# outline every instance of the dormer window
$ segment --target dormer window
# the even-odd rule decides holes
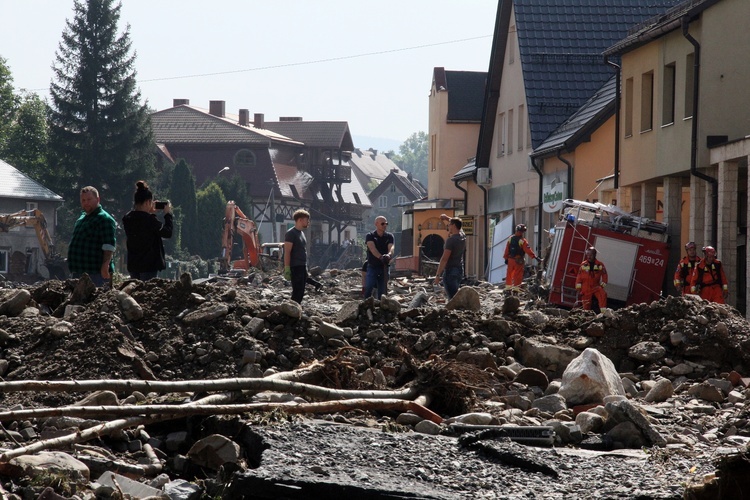
[[[234,165],[240,167],[252,167],[256,166],[256,157],[254,153],[250,150],[246,149],[242,149],[237,152],[234,157]]]

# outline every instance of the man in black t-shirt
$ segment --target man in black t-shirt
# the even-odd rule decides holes
[[[367,234],[365,240],[367,248],[367,272],[365,283],[364,297],[366,298],[370,296],[375,288],[377,288],[376,298],[379,298],[386,293],[386,286],[390,261],[393,257],[395,241],[393,234],[386,231],[388,224],[387,219],[382,216],[378,216],[375,220],[375,230]]]
[[[309,225],[310,219],[310,214],[305,210],[301,209],[294,212],[293,217],[295,222],[295,226],[289,229],[285,234],[284,247],[284,277],[292,283],[292,292],[291,299],[300,304],[304,295],[305,286],[307,279],[307,265],[306,238],[303,232]]]

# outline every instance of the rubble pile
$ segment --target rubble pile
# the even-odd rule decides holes
[[[309,289],[302,306],[289,301],[289,289],[279,275],[259,273],[240,279],[216,278],[195,283],[187,274],[179,280],[126,281],[109,290],[96,289],[88,280],[48,281],[30,286],[5,285],[0,294],[0,493],[13,498],[35,498],[47,488],[64,498],[144,498],[149,495],[176,498],[257,498],[329,498],[354,493],[373,498],[452,498],[471,495],[481,498],[556,498],[585,497],[712,498],[742,490],[750,428],[750,327],[737,310],[689,295],[600,313],[554,308],[537,298],[509,293],[485,282],[462,288],[450,303],[423,278],[392,278],[386,298],[360,300],[360,271],[330,271],[317,277],[325,286],[318,292]],[[65,389],[32,381],[71,382]],[[184,413],[171,415],[165,405],[182,406]]]

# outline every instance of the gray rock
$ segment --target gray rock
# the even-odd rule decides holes
[[[625,421],[616,425],[606,433],[607,437],[612,441],[613,445],[616,449],[624,448],[629,449],[636,449],[641,448],[649,444],[642,434],[638,427],[634,423],[629,421]]]
[[[424,434],[433,435],[438,435],[441,430],[441,426],[429,420],[425,419],[416,424],[414,428],[416,432]]]
[[[628,351],[629,356],[637,360],[644,362],[652,362],[663,358],[666,353],[666,349],[657,342],[645,341],[647,342],[641,342],[631,347]]]
[[[142,308],[133,297],[122,291],[119,291],[115,294],[123,311],[123,315],[128,322],[142,319],[144,314]]]
[[[257,317],[253,317],[249,319],[245,328],[250,334],[254,336],[261,332],[265,327],[265,320]]]
[[[593,432],[594,433],[598,433],[603,429],[605,420],[601,415],[591,412],[581,412],[575,417],[575,422],[584,434]]]
[[[321,321],[319,325],[319,332],[324,338],[343,337],[344,333],[343,328],[333,324]]]
[[[721,390],[717,387],[707,382],[704,382],[692,385],[688,390],[688,394],[703,400],[707,401],[720,403],[724,401],[725,397]]]
[[[61,475],[67,478],[73,482],[84,481],[88,481],[90,478],[89,468],[84,464],[70,455],[60,451],[42,451],[32,455],[25,455],[13,458],[7,462],[11,465],[20,468],[24,474],[33,477],[52,474]]]
[[[420,336],[416,343],[414,345],[414,351],[421,352],[427,349],[434,344],[437,339],[437,335],[434,331],[430,331]]]
[[[644,398],[646,402],[663,402],[670,398],[674,393],[674,388],[672,382],[668,379],[662,378],[657,380],[653,386],[648,392]]]
[[[336,314],[335,319],[335,323],[340,324],[344,323],[348,321],[352,321],[356,320],[359,314],[359,301],[350,301],[344,303],[341,307]]]
[[[590,403],[602,403],[606,395],[624,395],[625,391],[620,377],[611,361],[597,350],[588,347],[583,353],[569,364],[562,376],[562,384],[559,392],[567,401],[571,405]]]
[[[187,313],[182,319],[183,322],[187,324],[195,324],[207,322],[225,316],[229,313],[229,306],[223,302],[218,304],[208,304],[201,306],[198,310]]]
[[[289,317],[293,318],[298,319],[302,317],[303,311],[301,305],[293,301],[287,301],[277,306],[277,310],[282,313]]]
[[[543,342],[535,339],[519,337],[514,346],[517,356],[525,366],[538,368],[548,372],[552,372],[555,378],[561,376],[568,364],[580,354],[579,351],[569,347],[556,345]]]
[[[20,289],[18,290],[13,290],[3,296],[0,302],[0,315],[4,315],[12,317],[18,316],[24,310],[31,300],[31,295],[29,291],[25,289]]]
[[[565,398],[559,394],[552,394],[537,399],[532,402],[532,407],[553,415],[559,411],[567,409],[567,406]]]
[[[460,288],[454,296],[444,307],[448,310],[463,310],[478,311],[481,309],[481,305],[479,293],[472,287],[465,286]]]
[[[650,444],[658,446],[666,446],[666,440],[650,423],[634,404],[626,400],[619,400],[621,401],[608,402],[605,407],[609,417],[607,421],[607,428],[612,428],[620,423],[627,422],[633,423],[640,431]]]
[[[164,485],[162,491],[168,496],[170,500],[198,500],[203,495],[203,490],[201,487],[194,483],[189,482],[183,479],[177,479]]]
[[[157,489],[116,473],[107,471],[103,473],[96,482],[107,488],[113,488],[121,491],[125,498],[144,498],[158,496],[161,492]]]
[[[399,424],[402,425],[414,426],[420,422],[424,419],[418,415],[407,412],[399,414],[395,421]]]
[[[534,368],[527,368],[522,369],[515,377],[514,382],[526,385],[539,387],[543,390],[546,390],[549,384],[549,380],[546,374],[541,370]]]
[[[387,295],[383,295],[380,299],[380,307],[382,310],[397,313],[401,310],[401,305],[398,301]]]
[[[224,463],[237,463],[240,458],[240,446],[225,436],[218,434],[212,434],[196,442],[190,449],[187,454],[188,457],[192,462],[201,467],[206,467],[213,470],[218,470]]]

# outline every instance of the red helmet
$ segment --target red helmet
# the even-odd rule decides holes
[[[695,249],[697,246],[695,242],[691,241],[690,241],[685,244],[685,249],[687,250],[691,248]]]
[[[527,230],[527,228],[525,224],[518,224],[515,229],[517,233],[518,232],[526,232]]]
[[[715,257],[716,255],[716,251],[713,247],[709,246],[707,246],[703,248],[703,251],[706,257],[711,256],[711,257]]]

